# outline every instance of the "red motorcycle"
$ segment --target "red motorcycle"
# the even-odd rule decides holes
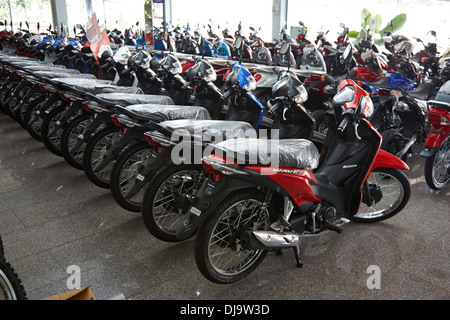
[[[427,121],[430,126],[430,130],[426,140],[424,149],[420,155],[426,158],[425,167],[425,180],[429,187],[435,190],[441,190],[446,188],[450,182],[450,80],[442,86],[435,99],[428,101],[430,108],[427,117]]]
[[[368,223],[385,220],[395,215],[403,209],[409,200],[411,189],[409,181],[401,170],[409,170],[408,166],[400,159],[380,149],[382,137],[367,120],[373,112],[373,105],[368,93],[348,79],[339,83],[339,90],[333,100],[335,106],[334,113],[330,113],[330,127],[321,154],[311,141],[302,139],[282,140],[244,139],[228,140],[215,145],[215,155],[203,158],[204,170],[210,174],[196,195],[189,198],[191,206],[177,233],[177,239],[183,240],[193,235],[198,230],[195,245],[195,257],[198,268],[208,280],[218,283],[231,283],[243,279],[256,269],[269,250],[294,249],[297,266],[302,267],[298,245],[302,238],[321,235],[329,231],[343,232],[342,225],[351,221]]]

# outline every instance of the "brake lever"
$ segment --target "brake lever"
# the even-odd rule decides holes
[[[358,131],[359,121],[356,121],[353,123],[355,136],[358,142],[359,140],[360,142],[361,138],[358,133]]]

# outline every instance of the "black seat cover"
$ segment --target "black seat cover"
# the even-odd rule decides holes
[[[370,82],[369,84],[374,87],[377,88],[389,88],[389,87],[391,80],[389,76],[386,76],[375,82]]]
[[[417,87],[415,90],[406,92],[406,94],[414,98],[421,100],[428,100],[433,89],[434,89],[434,85],[432,83],[428,82],[426,82]]]
[[[272,165],[275,169],[280,168],[286,169],[290,168],[315,170],[318,166],[319,162],[319,153],[317,147],[310,140],[303,139],[270,140],[260,139],[230,139],[215,145],[216,154],[222,151],[222,155],[228,159],[233,159],[237,164],[246,165]]]

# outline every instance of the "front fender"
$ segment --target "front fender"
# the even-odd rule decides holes
[[[405,171],[409,170],[409,166],[403,161],[397,157],[392,154],[380,149],[377,154],[373,163],[370,172],[369,170],[369,175],[374,169],[379,168],[388,168],[401,170],[405,170]]]

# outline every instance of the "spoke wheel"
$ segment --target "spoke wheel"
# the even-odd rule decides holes
[[[218,283],[230,283],[238,281],[247,276],[257,268],[267,254],[267,250],[244,250],[240,244],[240,236],[244,231],[253,230],[268,230],[271,220],[271,216],[270,209],[263,206],[264,200],[264,194],[259,191],[241,191],[228,197],[207,219],[197,235],[195,247],[195,256],[197,265],[200,271],[208,280]]]
[[[178,228],[189,208],[181,208],[177,201],[177,197],[182,194],[189,195],[196,195],[203,183],[204,179],[204,175],[201,166],[191,165],[171,165],[170,167],[163,170],[154,177],[148,189],[146,190],[142,206],[142,215],[146,226],[150,233],[157,238],[163,241],[172,242],[177,242],[176,233]]]
[[[405,207],[409,200],[411,192],[410,182],[403,172],[397,170],[385,168],[374,169],[368,179],[370,196],[374,202],[370,207],[363,203],[362,202],[358,212],[352,219],[353,221],[360,222],[376,222],[388,219],[395,215]]]
[[[429,187],[435,190],[440,190],[444,189],[449,185],[450,181],[450,137],[448,137],[444,142],[440,148],[431,158],[427,158],[425,165],[425,178],[427,183]]]

